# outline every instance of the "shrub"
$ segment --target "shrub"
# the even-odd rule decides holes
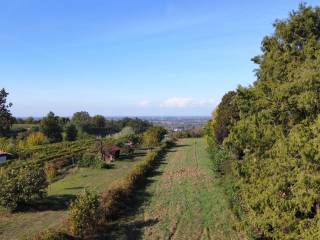
[[[99,223],[100,215],[99,200],[98,195],[85,189],[81,194],[78,195],[76,200],[71,204],[69,211],[69,218],[68,218],[70,225],[70,229],[73,235],[77,236],[82,238],[86,236],[92,236],[95,232]]]
[[[32,133],[28,136],[26,142],[27,140],[27,145],[32,146],[41,145],[45,144],[49,142],[48,138],[41,132],[36,132]]]
[[[104,168],[105,166],[105,162],[99,158],[96,154],[88,153],[84,153],[82,157],[78,162],[78,166],[81,167],[87,167],[100,168]]]
[[[221,175],[225,174],[227,170],[226,167],[227,162],[231,160],[231,155],[230,157],[229,151],[222,146],[214,142],[210,142],[212,143],[208,146],[208,152],[210,156],[212,163],[212,168],[215,173],[219,175]]]
[[[53,163],[46,163],[44,169],[48,183],[51,184],[52,184],[53,181],[57,174],[57,166]]]
[[[0,175],[0,205],[10,210],[15,210],[24,205],[37,198],[42,198],[46,193],[46,189],[48,185],[43,167],[40,164],[30,163],[24,166],[8,168]]]
[[[164,137],[167,132],[163,127],[155,126],[157,127],[151,127],[144,133],[143,138],[143,142],[146,147],[151,148],[159,146]]]

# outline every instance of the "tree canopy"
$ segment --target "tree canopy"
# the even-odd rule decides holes
[[[62,128],[59,124],[59,117],[55,116],[55,115],[53,112],[49,112],[47,116],[41,120],[40,127],[41,132],[42,132],[46,135],[50,142],[58,142],[62,141]]]
[[[6,136],[8,133],[13,123],[14,119],[9,109],[12,105],[11,103],[7,103],[7,97],[9,94],[5,89],[1,89],[0,92],[0,137],[2,136]]]
[[[287,20],[277,20],[274,24],[275,31],[272,35],[264,38],[261,45],[262,55],[252,58],[259,68],[256,70],[257,80],[251,87],[238,87],[234,101],[239,112],[239,119],[231,125],[229,136],[223,142],[230,150],[238,154],[238,161],[234,161],[234,176],[237,180],[236,187],[241,205],[245,215],[245,220],[257,237],[261,239],[317,239],[320,233],[320,192],[319,188],[320,180],[320,90],[320,8],[314,8],[304,5],[300,5],[299,9],[290,13]],[[233,117],[230,113],[223,122],[227,123],[216,125],[225,137]],[[218,107],[216,120],[224,119],[223,113],[228,112],[227,108],[221,111]]]
[[[213,114],[213,123],[212,121],[214,133],[217,142],[221,144],[225,138],[229,135],[230,130],[233,125],[239,118],[239,111],[236,104],[235,100],[237,93],[234,91],[230,91],[224,95],[221,101],[216,110]]]
[[[146,147],[151,148],[158,146],[160,144],[164,137],[167,132],[163,127],[155,126],[153,127],[151,127],[144,133],[143,138],[143,142]]]

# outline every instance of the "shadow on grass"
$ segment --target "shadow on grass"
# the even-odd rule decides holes
[[[120,155],[119,159],[116,160],[123,161],[131,161],[135,159],[136,158],[140,158],[145,156],[146,154],[146,152],[140,152],[142,151],[138,152],[138,151],[132,154],[128,154],[128,155],[126,154]]]
[[[68,209],[71,202],[75,200],[76,196],[77,195],[66,194],[64,195],[57,195],[49,196],[43,199],[37,200],[27,205],[25,205],[19,209],[19,212],[31,212],[52,211],[59,211]]]
[[[171,151],[175,152],[174,149],[182,145],[174,145],[165,151],[153,165],[145,180],[136,187],[134,196],[129,206],[125,206],[121,214],[117,215],[115,220],[110,220],[109,223],[102,227],[99,232],[97,237],[94,239],[98,240],[103,239],[108,240],[119,239],[128,240],[132,240],[141,239],[143,232],[145,227],[150,227],[158,223],[158,219],[154,219],[138,220],[134,217],[139,214],[139,211],[141,211],[141,207],[149,202],[152,196],[147,192],[147,188],[156,181],[154,177],[162,175],[164,171],[160,170],[160,166],[168,163],[165,160],[167,152]]]

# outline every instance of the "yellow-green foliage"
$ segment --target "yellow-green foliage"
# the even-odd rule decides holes
[[[76,200],[71,204],[69,211],[68,218],[70,230],[74,236],[83,238],[84,237],[93,236],[96,230],[99,223],[101,214],[98,195],[85,189],[81,194],[78,195]]]
[[[151,148],[159,146],[164,137],[167,132],[164,128],[157,126],[153,127],[150,127],[143,135],[143,143],[146,147]]]
[[[36,133],[32,133],[28,136],[27,141],[26,139],[28,145],[31,146],[42,145],[48,143],[49,143],[49,141],[47,137],[41,132],[34,132]]]
[[[0,138],[0,150],[3,151],[4,151],[14,154],[17,152],[16,141],[12,139],[4,138]]]
[[[47,183],[45,173],[43,167],[39,164],[31,162],[22,166],[16,167],[12,167],[5,169],[6,170],[1,169],[2,173],[0,175],[0,206],[4,207],[10,210],[15,210],[20,207],[31,202],[33,200],[37,198],[42,198],[46,193]]]
[[[228,137],[224,140],[224,144],[232,150],[238,158],[234,162],[234,175],[240,204],[245,214],[244,220],[250,228],[253,235],[260,239],[319,239],[320,233],[320,110],[320,18],[320,8],[312,8],[301,5],[298,11],[292,12],[287,20],[275,22],[275,34],[264,38],[262,45],[263,54],[253,59],[259,66],[257,73],[257,80],[253,86],[246,88],[241,87],[237,89],[236,101],[240,118],[233,126]]]

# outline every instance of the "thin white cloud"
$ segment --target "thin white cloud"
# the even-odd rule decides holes
[[[211,106],[215,105],[215,101],[210,99],[197,99],[186,97],[173,97],[167,99],[160,104],[160,107],[167,108],[178,108],[197,107],[204,107]]]
[[[174,108],[184,108],[190,106],[190,105],[192,102],[192,98],[185,98],[177,97],[173,97],[166,100],[160,104],[161,107]]]
[[[136,104],[140,107],[145,108],[149,106],[150,106],[151,102],[150,104],[150,101],[146,100],[143,100],[137,103],[139,104]]]

